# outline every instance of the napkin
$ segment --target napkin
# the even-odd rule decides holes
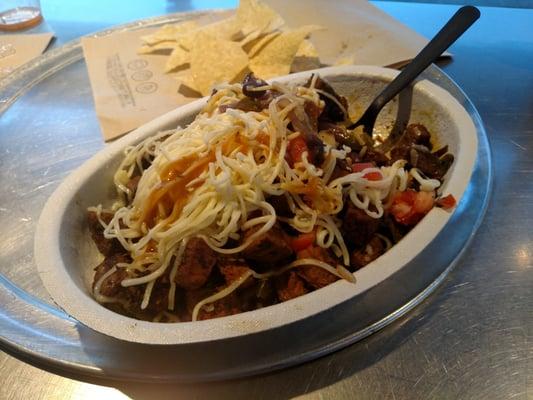
[[[12,34],[0,35],[0,80],[9,74],[15,69],[34,58],[43,53],[53,37],[53,33],[42,33],[40,34]]]
[[[164,74],[164,67],[167,57],[159,55],[138,55],[137,51],[141,44],[141,37],[153,32],[158,28],[150,28],[116,33],[106,36],[83,38],[82,44],[90,78],[96,110],[101,126],[103,136],[106,141],[119,137],[156,117],[197,98],[194,94],[178,91],[177,77],[181,74]],[[398,67],[408,62],[427,44],[428,40],[411,29],[364,0],[339,0],[332,2],[321,0],[291,1],[279,0],[263,0],[280,14],[291,28],[306,25],[319,25],[325,28],[312,34],[311,41],[318,51],[321,63],[327,65],[362,64]],[[197,22],[204,24],[232,15],[232,10],[222,14],[203,16]]]

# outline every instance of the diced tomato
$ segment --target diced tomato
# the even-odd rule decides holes
[[[437,206],[442,208],[446,210],[452,209],[456,204],[456,200],[453,195],[450,194],[446,196],[438,199],[437,198],[436,204]]]
[[[409,189],[405,191],[396,193],[393,199],[390,211],[397,222],[406,225],[414,225],[433,208],[434,202],[434,192],[419,192]]]
[[[402,223],[411,216],[416,194],[416,192],[412,190],[406,190],[408,191],[398,192],[394,195],[390,210],[392,214],[397,221]]]
[[[382,179],[383,177],[381,173],[377,171],[372,171],[374,172],[369,172],[362,176],[364,178],[370,181],[377,181]]]
[[[289,163],[292,167],[296,163],[302,161],[302,153],[307,152],[309,158],[309,153],[307,144],[304,138],[300,135],[289,141],[287,148],[287,153],[289,157],[288,160]],[[313,161],[308,158],[308,161],[312,162]]]
[[[375,166],[373,163],[369,162],[362,162],[360,163],[353,163],[352,166],[352,172],[357,173],[357,172],[361,172],[366,169],[369,168],[374,168]]]
[[[416,196],[414,206],[414,211],[421,214],[425,215],[433,208],[435,200],[435,196],[434,192],[430,192],[420,191],[421,192],[416,192]]]
[[[314,244],[315,240],[315,232],[313,231],[314,232],[304,233],[301,234],[297,237],[292,239],[291,243],[290,244],[292,248],[295,252],[298,252],[307,248]]]
[[[374,168],[376,167],[373,163],[369,162],[364,162],[360,163],[353,163],[352,166],[352,172],[356,173],[364,171],[366,169],[370,168]],[[375,181],[383,179],[383,177],[381,173],[377,171],[373,171],[367,173],[363,175],[363,179],[364,178],[371,181]]]

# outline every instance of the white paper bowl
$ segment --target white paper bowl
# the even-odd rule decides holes
[[[158,131],[189,123],[205,102],[203,98],[164,115],[139,128],[125,137],[109,145],[72,173],[56,190],[45,205],[37,226],[35,241],[35,258],[39,274],[46,288],[58,306],[81,323],[97,331],[122,340],[151,344],[183,344],[217,340],[251,334],[297,322],[338,305],[381,283],[412,260],[424,247],[428,245],[449,220],[451,213],[435,208],[407,235],[393,248],[373,262],[355,273],[357,284],[352,284],[342,280],[321,289],[292,300],[258,310],[216,319],[194,322],[170,323],[155,323],[136,320],[108,310],[94,300],[90,292],[94,268],[102,259],[90,237],[86,221],[87,207],[99,204],[110,204],[115,196],[112,180],[112,175],[123,155],[124,148]],[[474,164],[477,145],[475,126],[465,109],[446,91],[427,81],[420,81],[414,86],[410,122],[424,123],[441,144],[448,144],[455,161],[447,176],[442,192],[453,194],[457,200],[461,198],[469,181]],[[349,101],[359,103],[358,109],[363,110],[383,84],[395,76],[398,71],[370,66],[342,66],[300,73],[274,80],[282,82],[305,82],[313,71],[333,84],[338,92],[349,97]],[[377,126],[383,128],[392,126],[396,118],[398,102],[396,98],[381,114]]]

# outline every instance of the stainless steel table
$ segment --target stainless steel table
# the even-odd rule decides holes
[[[461,86],[477,107],[483,119],[493,148],[495,180],[491,204],[481,228],[459,263],[437,291],[411,312],[379,332],[352,346],[313,362],[279,372],[236,381],[185,385],[152,385],[118,382],[111,387],[72,380],[40,370],[4,354],[0,354],[0,399],[125,398],[143,399],[162,398],[286,398],[304,396],[311,398],[440,399],[533,399],[533,158],[530,153],[533,148],[533,10],[519,9],[482,8],[482,19],[451,48],[455,58],[442,68]],[[203,8],[233,7],[235,2],[196,1],[192,2],[121,1],[110,7],[105,0],[69,2],[58,0],[42,0],[47,25],[57,36],[56,46],[82,35],[121,23],[166,13]],[[457,6],[376,2],[378,6],[429,38]]]

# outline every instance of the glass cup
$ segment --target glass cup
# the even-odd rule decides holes
[[[0,30],[9,31],[13,31],[30,28],[38,24],[42,21],[42,16],[40,2],[39,0],[0,0]]]

